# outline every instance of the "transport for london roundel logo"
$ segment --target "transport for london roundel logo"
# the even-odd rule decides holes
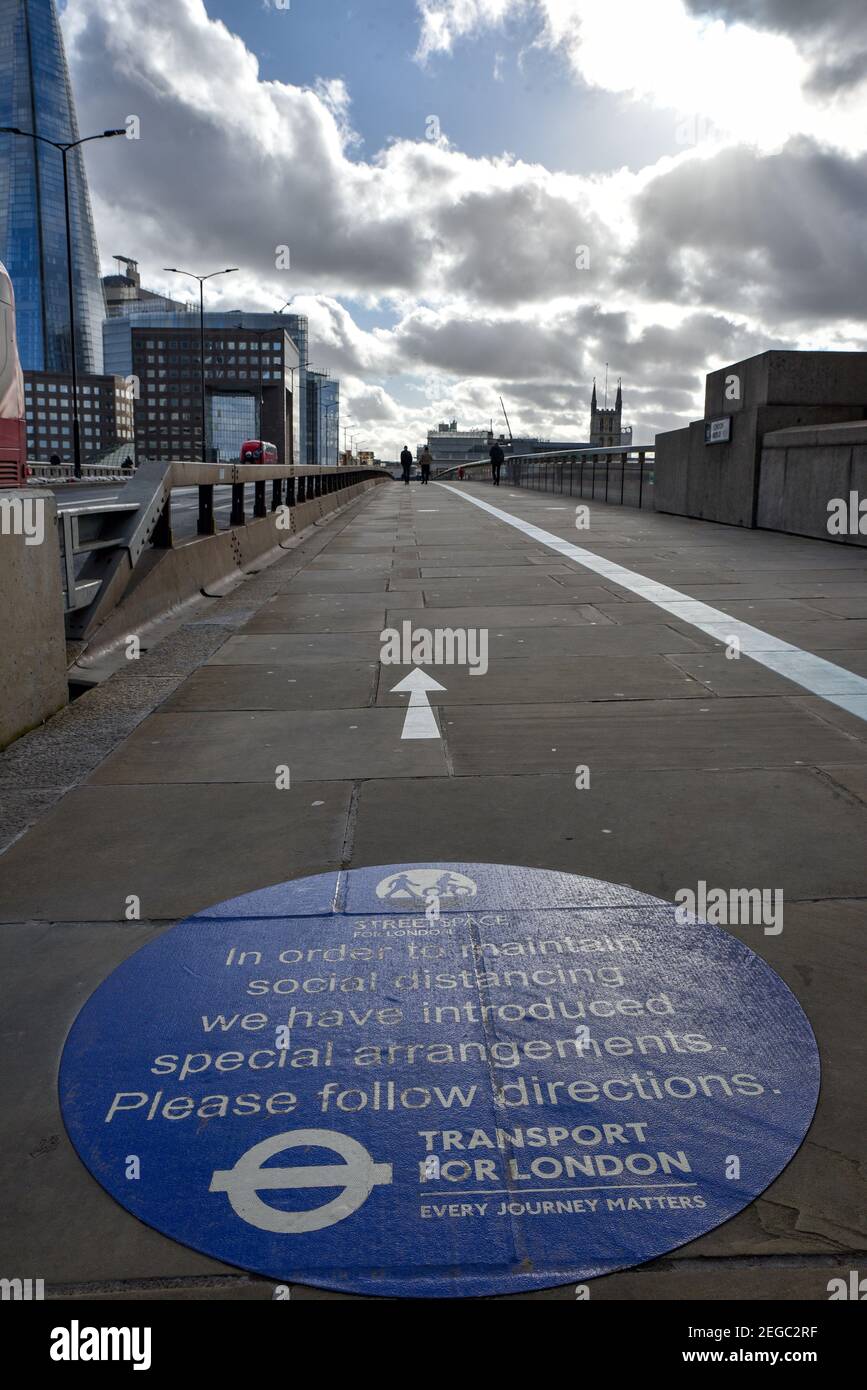
[[[328,874],[276,885],[202,911],[139,949],[95,990],[69,1031],[58,1085],[64,1122],[82,1162],[122,1207],[165,1236],[226,1263],[273,1279],[362,1294],[433,1297],[505,1294],[582,1281],[640,1264],[700,1238],[758,1198],[796,1154],[814,1114],[820,1076],[816,1039],[794,995],[750,945],[704,920],[684,920],[674,905],[601,881],[524,867],[445,863],[383,866]]]

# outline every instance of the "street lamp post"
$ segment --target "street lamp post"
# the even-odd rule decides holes
[[[206,392],[205,354],[204,313],[203,286],[205,281],[220,275],[236,272],[239,268],[233,267],[211,273],[207,275],[201,275],[176,268],[167,267],[163,269],[168,273],[176,273],[196,279],[199,283],[200,295],[200,343],[201,393],[202,426],[201,459],[203,463],[207,462]]]
[[[61,152],[63,172],[69,315],[72,391],[74,476],[81,479],[82,473],[77,373],[76,335],[71,225],[68,172],[68,156],[70,151],[92,141],[127,135],[126,128],[107,130],[99,134],[68,142],[60,142],[14,127],[0,127],[0,133],[20,136],[49,145]]]

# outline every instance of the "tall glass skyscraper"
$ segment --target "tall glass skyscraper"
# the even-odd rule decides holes
[[[20,136],[0,135],[0,256],[12,278],[16,299],[19,352],[25,369],[70,373],[72,365],[69,314],[62,158],[59,150]],[[11,126],[61,142],[78,140],[79,133],[62,37],[54,0],[0,0],[0,126]],[[68,155],[76,322],[76,362],[80,374],[103,373],[102,323],[105,312],[93,220],[81,149]]]

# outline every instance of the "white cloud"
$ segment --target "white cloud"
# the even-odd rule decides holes
[[[541,23],[537,44],[562,51],[580,82],[695,118],[699,143],[743,141],[767,150],[777,148],[793,135],[804,134],[848,148],[855,138],[860,149],[867,149],[867,89],[861,84],[843,92],[815,84],[815,48],[804,43],[800,24],[793,26],[798,40],[783,31],[787,0],[780,4],[776,29],[752,26],[753,4],[730,0],[557,0],[417,0],[420,13],[420,57],[450,52],[456,42],[482,29],[499,26],[512,15],[535,13]]]
[[[159,273],[167,263],[205,270],[237,264],[242,272],[208,285],[212,307],[275,308],[289,298],[310,320],[312,361],[342,377],[343,417],[355,420],[366,441],[390,457],[441,417],[486,422],[506,394],[517,430],[564,438],[585,436],[590,381],[607,360],[623,378],[627,413],[644,438],[697,411],[706,367],[779,343],[787,346],[859,331],[841,317],[859,312],[848,283],[864,274],[864,170],[859,162],[804,140],[771,155],[734,146],[689,148],[646,169],[583,178],[514,159],[471,157],[443,141],[399,140],[363,159],[351,123],[351,91],[328,73],[308,88],[262,79],[255,56],[196,0],[89,0],[71,0],[64,19],[82,128],[89,131],[141,117],[141,139],[90,147],[87,158],[101,247],[138,257],[147,283],[178,295],[180,283]],[[431,61],[483,25],[500,25],[520,11],[540,15],[543,41],[564,50],[580,78],[657,102],[702,100],[709,111],[728,81],[728,113],[742,98],[733,75],[769,52],[768,92],[780,101],[779,129],[804,115],[803,92],[792,96],[789,39],[689,13],[680,0],[585,0],[422,0],[420,50]],[[387,308],[389,327],[362,327],[341,299]],[[842,321],[815,325],[822,303],[836,307]],[[290,245],[291,270],[275,268],[275,247]],[[676,48],[682,38],[692,62],[681,81]],[[576,269],[576,247],[590,246],[591,269]]]

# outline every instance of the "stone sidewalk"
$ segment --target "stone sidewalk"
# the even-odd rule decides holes
[[[0,790],[7,847],[0,858],[0,919],[3,935],[2,1035],[11,1063],[2,1079],[2,1274],[44,1278],[57,1297],[270,1298],[273,1284],[209,1260],[147,1229],[112,1201],[81,1166],[65,1135],[55,1096],[58,1059],[76,1011],[111,970],[139,946],[194,911],[268,884],[338,868],[417,860],[470,860],[553,868],[625,885],[664,898],[696,882],[775,886],[785,893],[785,930],[777,937],[733,927],[788,983],[814,1025],[824,1080],[816,1120],[799,1154],[766,1193],[726,1225],[642,1269],[594,1281],[593,1298],[826,1298],[826,1281],[867,1259],[863,1167],[863,937],[867,916],[867,723],[749,660],[727,660],[722,644],[636,595],[549,550],[445,487],[384,487],[225,598],[215,600],[130,667],[0,757]],[[590,530],[576,533],[570,499],[467,483],[461,490],[852,671],[867,676],[867,554],[855,548],[592,504]],[[456,668],[436,670],[441,741],[402,741],[406,696],[392,691],[409,668],[379,665],[381,630],[408,621],[429,627],[473,627],[489,631],[490,667],[483,679]],[[591,767],[592,793],[575,791],[577,765]],[[275,768],[291,766],[292,792],[275,789]],[[129,895],[140,897],[142,921],[124,920]],[[532,1297],[575,1298],[571,1287]]]

